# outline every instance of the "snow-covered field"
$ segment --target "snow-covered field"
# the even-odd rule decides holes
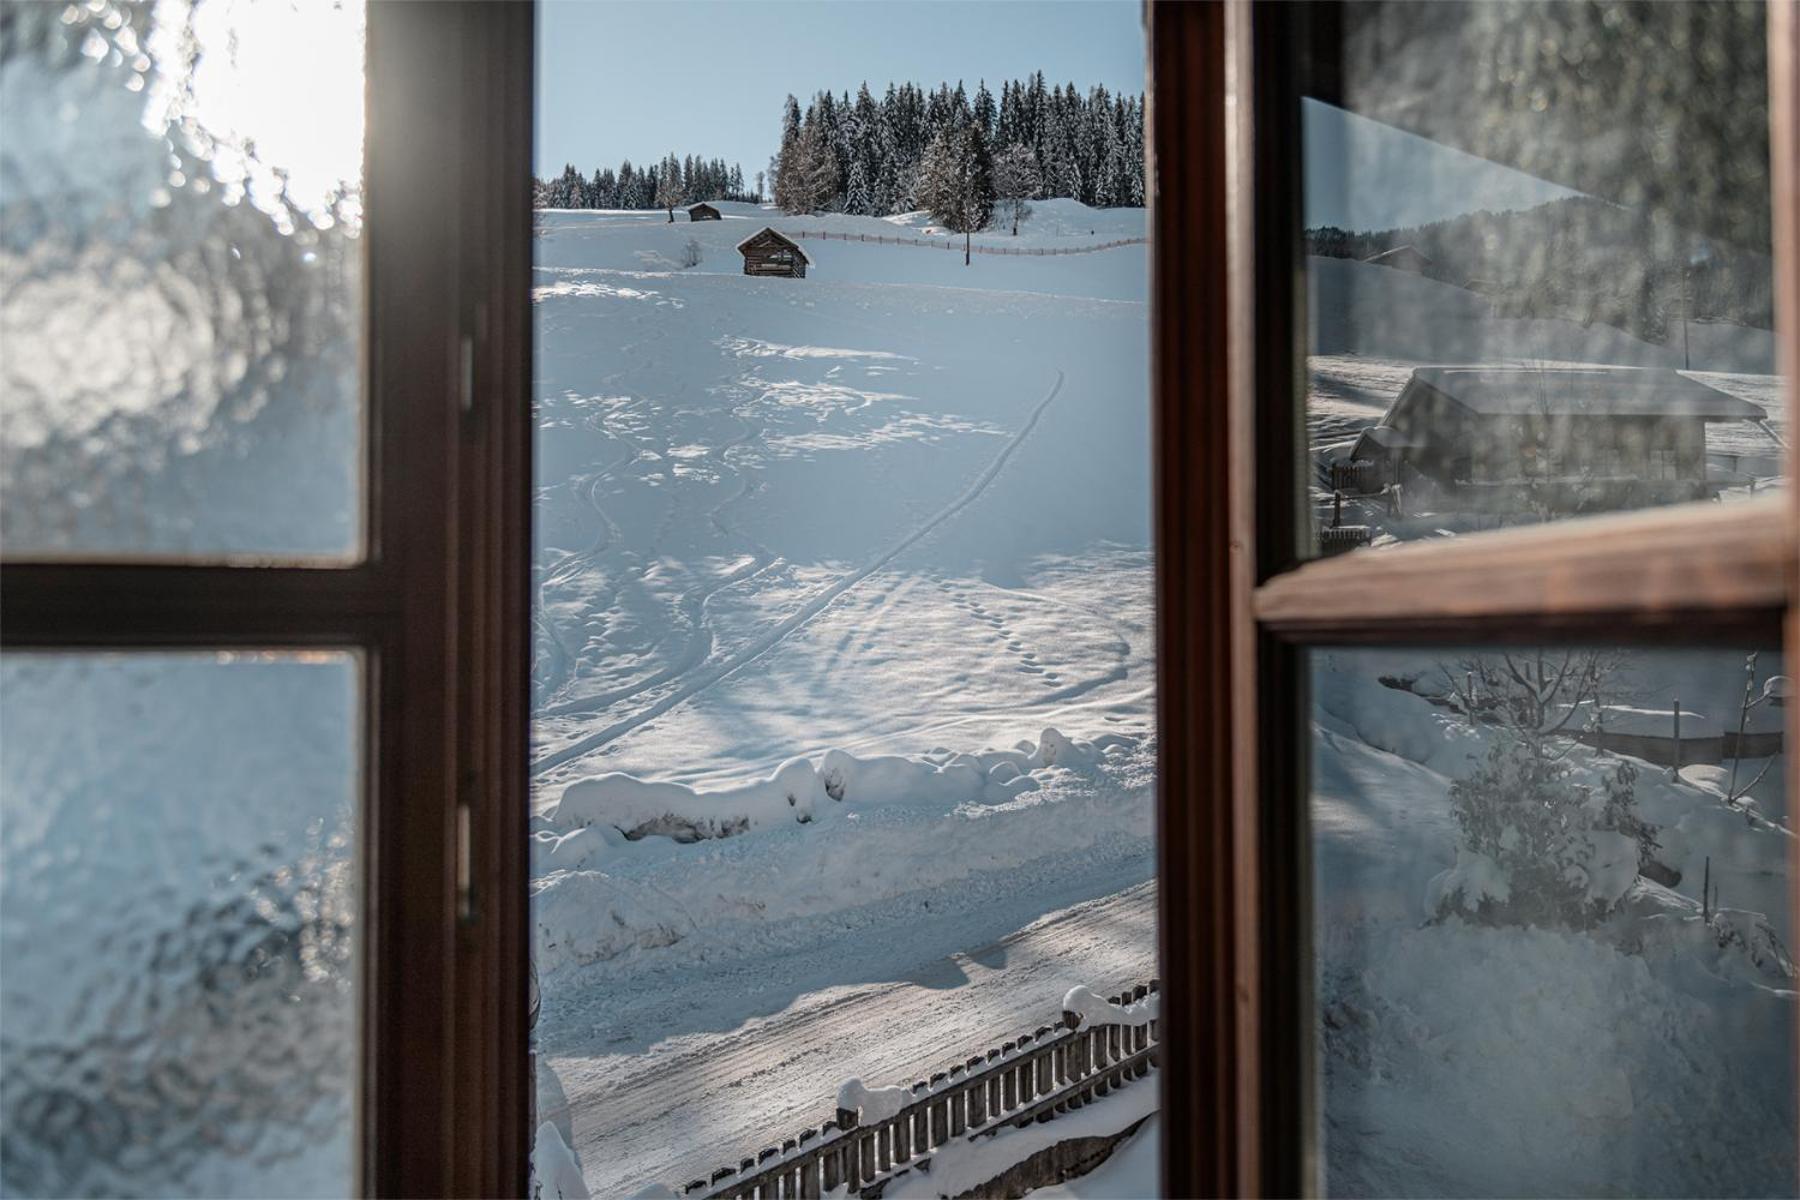
[[[1004,987],[1009,955],[988,958],[986,1003],[933,963],[992,944],[1050,914],[1056,929],[1082,928],[1083,904],[1141,885],[1151,874],[1152,713],[1145,247],[1051,257],[976,255],[912,246],[809,239],[806,280],[745,278],[735,244],[759,228],[944,238],[918,218],[795,217],[723,203],[724,221],[691,224],[655,213],[540,213],[537,284],[538,516],[534,894],[543,997],[544,1113],[566,1112],[566,1134],[596,1195],[725,1161],[825,1116],[841,1075],[895,1083],[1046,1017],[1072,982],[1119,988],[1153,975],[1154,933],[1146,900],[1133,918],[1044,953],[1059,966]],[[989,244],[1068,248],[1143,235],[1144,213],[1045,201],[1020,237],[983,235]],[[911,1032],[884,1033],[874,998],[919,985],[957,998]],[[866,1015],[872,1061],[807,1029],[840,1002]],[[689,1080],[669,1106],[642,1101],[668,1077]]]

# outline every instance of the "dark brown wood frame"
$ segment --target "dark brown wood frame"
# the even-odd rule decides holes
[[[1796,490],[1757,506],[1642,513],[1298,564],[1299,371],[1304,361],[1294,49],[1309,32],[1307,6],[1260,3],[1185,4],[1151,0],[1150,133],[1154,246],[1153,385],[1157,555],[1160,903],[1165,1032],[1163,1183],[1167,1196],[1299,1195],[1319,1191],[1312,1107],[1304,650],[1310,645],[1360,643],[1718,640],[1772,642],[1796,612]],[[1771,106],[1779,337],[1786,371],[1795,363],[1800,295],[1800,210],[1793,193],[1800,151],[1795,72],[1800,22],[1789,5],[1770,7]],[[1800,736],[1800,709],[1789,709],[1790,737]]]
[[[349,567],[9,561],[0,567],[0,645],[16,648],[188,649],[331,646],[359,651],[364,667],[364,998],[361,1189],[377,1195],[522,1195],[528,1162],[526,809],[529,693],[531,442],[530,205],[535,11],[529,3],[371,4],[367,22],[366,246],[367,560]]]

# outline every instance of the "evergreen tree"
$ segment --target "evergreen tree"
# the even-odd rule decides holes
[[[986,227],[993,213],[994,201],[993,166],[986,138],[972,121],[958,127],[944,129],[932,142],[919,173],[919,199],[936,221],[952,231],[965,234],[965,266],[971,262],[972,232]]]
[[[993,147],[996,134],[997,111],[994,97],[983,80],[979,82],[972,109],[973,119],[989,143]]]
[[[1017,236],[1019,224],[1030,216],[1029,199],[1038,191],[1038,175],[1035,157],[1030,148],[1021,144],[1013,144],[1000,152],[994,159],[994,192],[1002,214],[1010,219],[1012,235]]]
[[[784,102],[780,148],[773,165],[773,197],[776,205],[786,211],[794,211],[794,188],[800,176],[800,142],[802,118],[796,97],[790,94]],[[794,175],[788,177],[791,166]]]

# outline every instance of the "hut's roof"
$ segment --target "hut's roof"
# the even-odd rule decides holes
[[[702,209],[715,213],[719,211],[715,206],[707,202],[697,202],[686,209],[691,213]]]
[[[1765,420],[1764,409],[1670,369],[1604,366],[1584,367],[1472,367],[1440,366],[1416,368],[1393,408],[1397,410],[1409,404],[1429,388],[1475,414],[1492,416],[1539,413],[1587,416],[1695,417],[1707,420]]]
[[[1403,264],[1429,264],[1433,262],[1432,258],[1414,245],[1409,243],[1373,255],[1363,260],[1367,263],[1388,266],[1399,266]]]
[[[774,240],[798,254],[803,262],[810,266],[813,262],[801,246],[795,241],[781,234],[771,227],[765,227],[736,244],[736,248],[741,254],[756,243],[767,240]]]

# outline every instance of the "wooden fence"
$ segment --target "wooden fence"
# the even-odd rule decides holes
[[[884,245],[910,245],[962,253],[964,249],[962,242],[953,238],[919,238],[824,231],[800,232],[784,231],[784,236],[796,239],[834,240]],[[976,244],[969,247],[975,254],[1021,256],[1057,256],[1097,252],[1126,246],[1147,244],[1148,237],[1137,237],[1072,247],[1011,247]]]
[[[994,1134],[1005,1128],[1022,1128],[1084,1106],[1157,1066],[1158,1021],[1144,1025],[1092,1024],[1084,1027],[1080,1015],[1065,1012],[1061,1026],[1045,1026],[912,1085],[913,1099],[894,1115],[862,1125],[855,1111],[839,1110],[837,1118],[712,1173],[711,1178],[687,1183],[681,1194],[713,1200],[813,1200],[839,1187],[852,1196],[877,1198],[890,1181],[915,1170],[929,1174],[931,1153],[952,1142]],[[1157,981],[1109,999],[1118,1006],[1157,992]]]

